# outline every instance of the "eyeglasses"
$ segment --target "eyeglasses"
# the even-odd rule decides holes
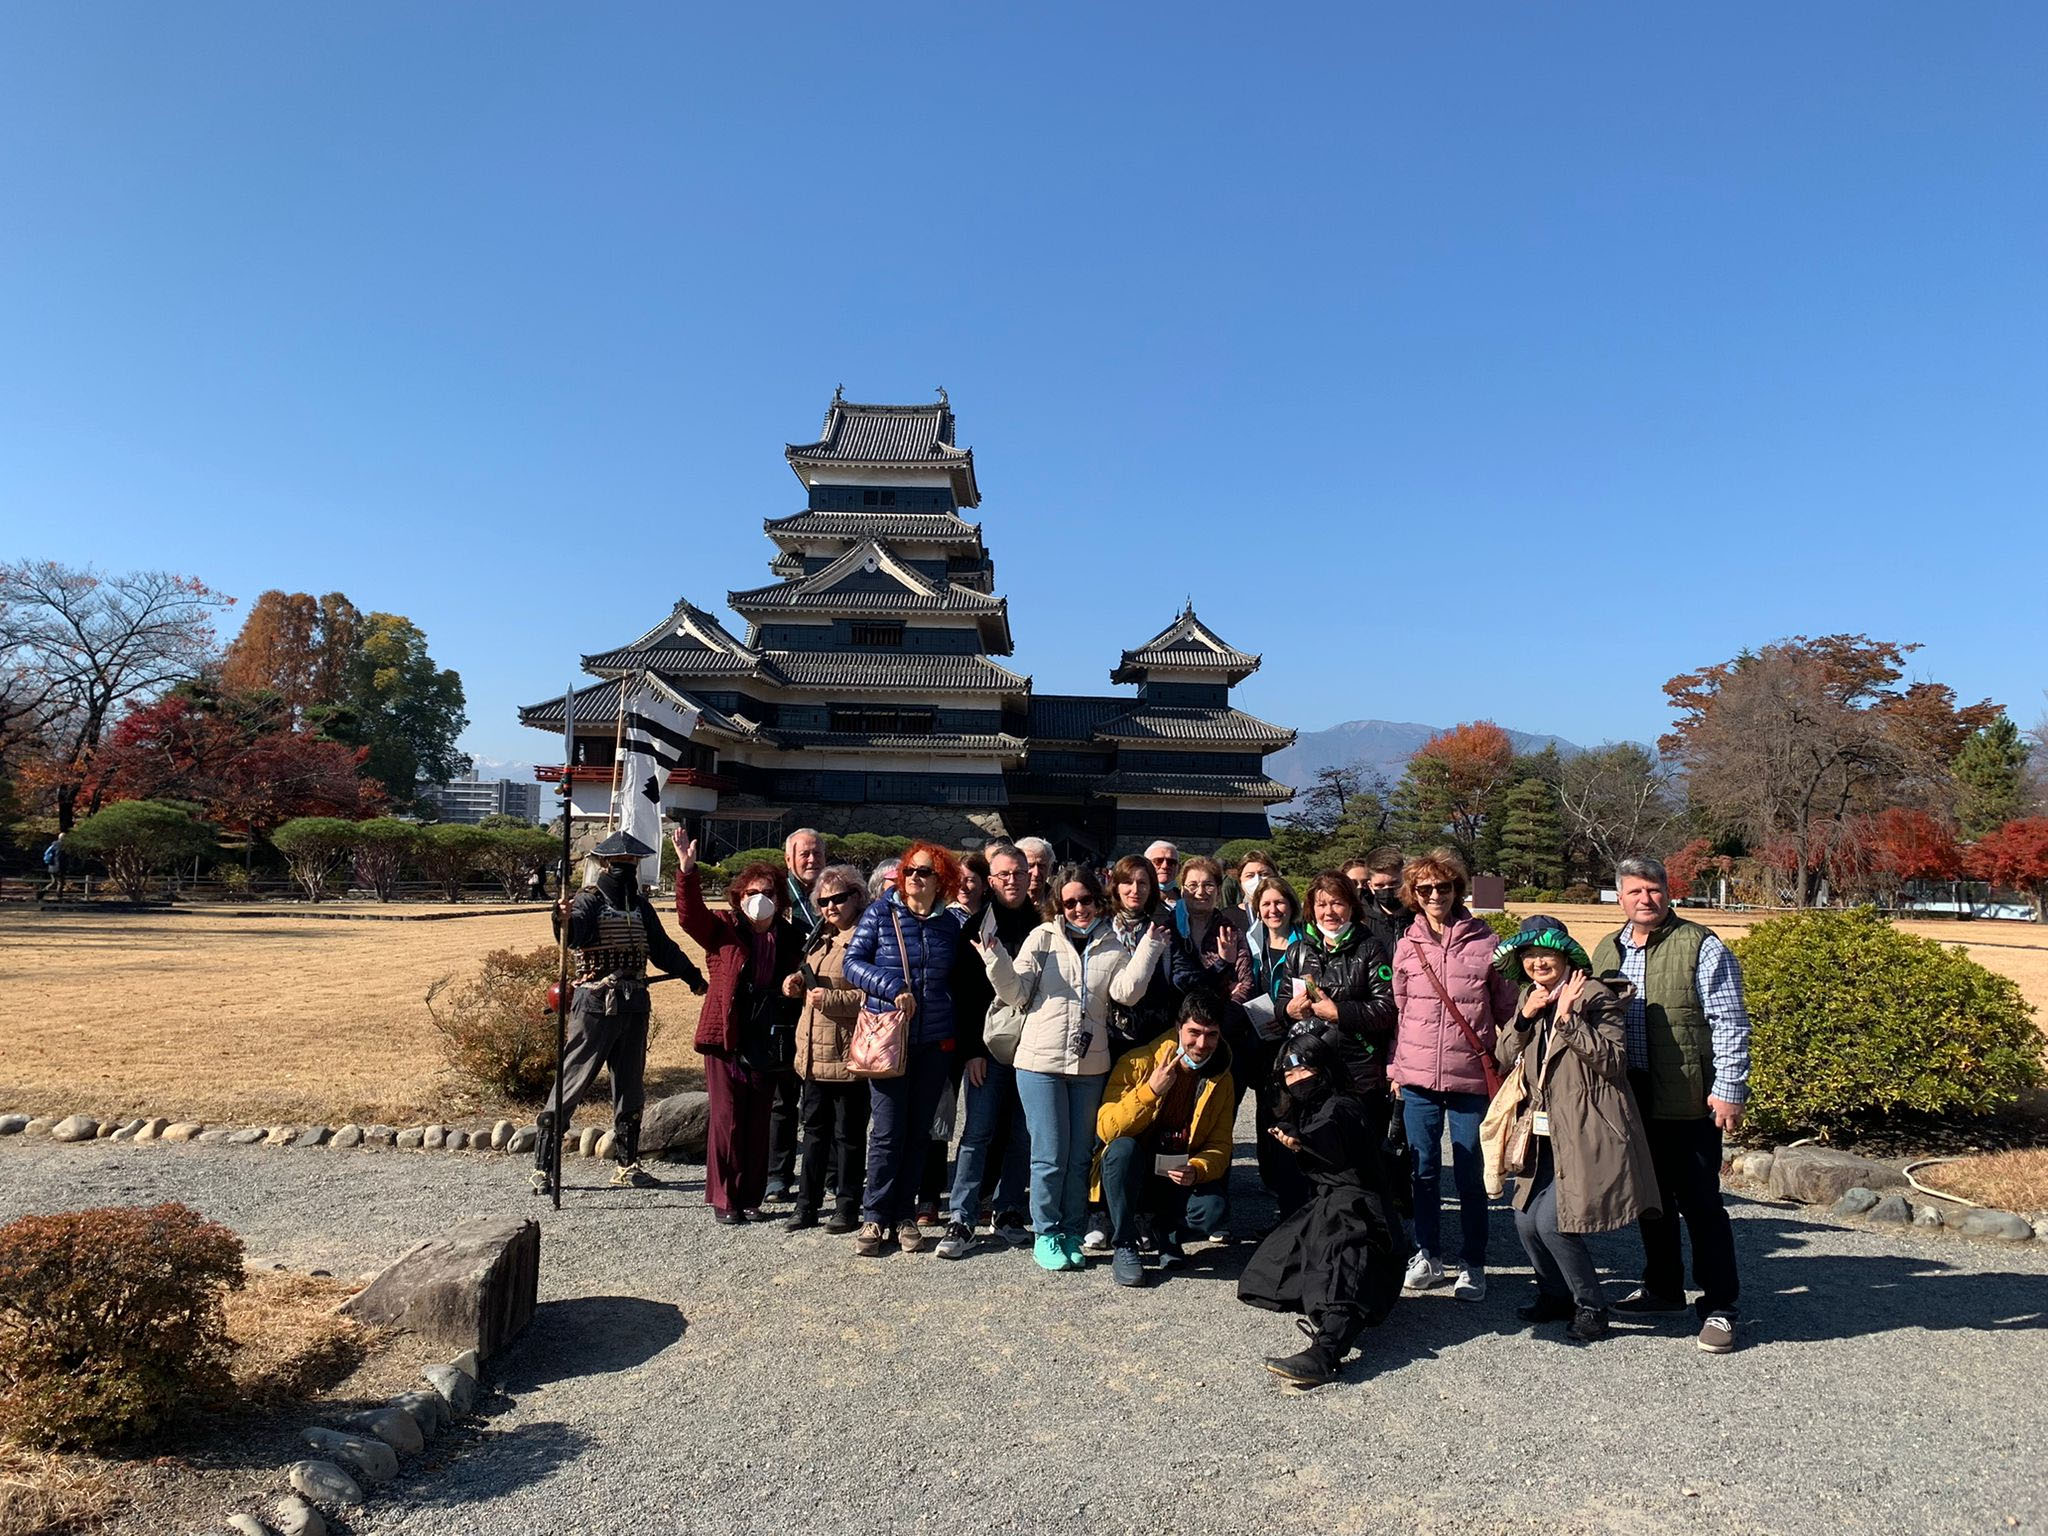
[[[1417,895],[1424,898],[1441,893],[1446,894],[1455,894],[1457,890],[1457,884],[1453,883],[1417,883],[1413,888]]]
[[[853,898],[852,892],[838,892],[816,897],[816,905],[822,908],[835,907],[850,903]]]
[[[1063,909],[1070,910],[1093,907],[1098,904],[1096,898],[1092,894],[1074,898],[1062,898],[1061,905]]]
[[[906,879],[913,878],[921,879],[934,877],[936,872],[935,866],[903,866],[900,871],[901,877]]]

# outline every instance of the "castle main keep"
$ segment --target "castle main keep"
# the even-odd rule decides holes
[[[972,449],[957,447],[955,418],[943,393],[934,405],[865,405],[832,398],[818,440],[783,450],[806,495],[802,509],[763,525],[775,548],[769,584],[727,594],[727,607],[744,625],[744,637],[686,599],[640,636],[581,660],[597,684],[575,695],[577,762],[570,767],[577,817],[605,815],[622,690],[645,671],[698,713],[687,763],[671,776],[666,801],[704,817],[710,856],[778,842],[791,827],[926,836],[959,847],[1001,836],[1043,835],[1065,856],[1122,855],[1163,836],[1194,850],[1268,833],[1267,808],[1292,794],[1265,772],[1264,756],[1291,743],[1295,733],[1234,708],[1229,691],[1261,663],[1214,634],[1189,605],[1156,634],[1122,653],[1109,678],[1133,690],[1119,695],[1044,695],[1002,661],[1013,653],[1007,611],[979,525],[961,515],[981,505]],[[521,709],[521,723],[562,736],[560,696]]]

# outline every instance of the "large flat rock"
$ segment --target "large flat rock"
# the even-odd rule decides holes
[[[373,1324],[403,1328],[455,1350],[474,1349],[479,1358],[488,1358],[524,1329],[536,1306],[540,1243],[540,1224],[530,1219],[484,1215],[461,1222],[439,1237],[417,1244],[344,1305],[343,1311]]]
[[[708,1095],[702,1092],[683,1092],[659,1099],[644,1110],[639,1151],[646,1156],[658,1155],[695,1161],[704,1160],[708,1135],[709,1114]]]
[[[1778,1147],[1774,1152],[1768,1189],[1771,1197],[1809,1204],[1835,1205],[1852,1189],[1879,1191],[1908,1184],[1902,1173],[1890,1166],[1840,1150],[1816,1145]]]

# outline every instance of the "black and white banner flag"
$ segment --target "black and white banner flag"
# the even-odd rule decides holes
[[[621,765],[613,808],[614,825],[658,852],[641,862],[640,881],[644,888],[659,882],[659,849],[664,837],[662,822],[662,793],[673,771],[688,761],[690,741],[700,718],[698,709],[645,673],[635,682],[626,683],[620,750]]]

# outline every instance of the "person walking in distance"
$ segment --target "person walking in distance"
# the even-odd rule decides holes
[[[1630,856],[1617,865],[1617,888],[1624,926],[1598,943],[1591,958],[1595,972],[1619,971],[1636,989],[1625,1005],[1630,1081],[1643,1116],[1659,1192],[1659,1212],[1639,1223],[1646,1258],[1641,1285],[1613,1308],[1624,1316],[1684,1311],[1686,1304],[1680,1222],[1691,1240],[1699,1349],[1721,1355],[1735,1349],[1739,1282],[1733,1232],[1720,1189],[1723,1136],[1740,1130],[1745,1115],[1751,1034],[1739,964],[1724,943],[1705,927],[1677,917],[1671,906],[1666,868],[1656,859]]]
[[[650,1012],[646,973],[649,959],[703,996],[707,980],[666,931],[638,889],[638,862],[654,851],[625,832],[616,832],[598,844],[589,857],[597,871],[591,883],[571,897],[566,892],[552,914],[556,932],[569,946],[573,992],[568,1012],[559,1102],[553,1089],[538,1116],[533,1187],[536,1194],[553,1195],[556,1141],[601,1068],[609,1070],[613,1108],[614,1185],[645,1187],[655,1182],[637,1162]]]

